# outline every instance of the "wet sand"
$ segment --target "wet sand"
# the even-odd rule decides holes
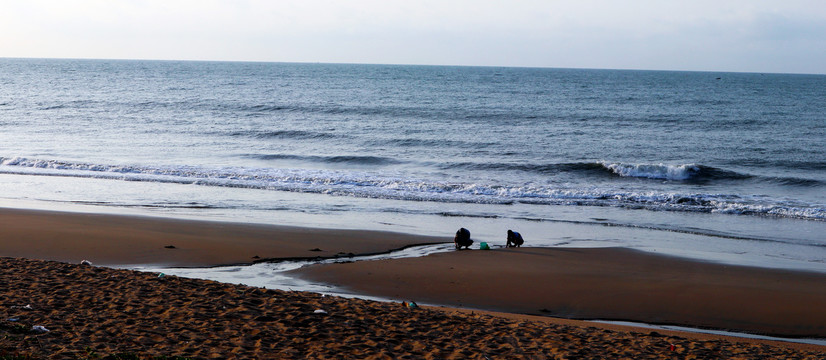
[[[336,285],[356,292],[395,299],[407,299],[451,306],[578,319],[628,320],[638,322],[731,330],[788,337],[826,338],[826,274],[786,271],[706,263],[618,248],[575,249],[571,248],[514,248],[486,251],[476,250],[434,254],[425,257],[365,262],[331,264],[303,268],[292,272],[304,278]]]
[[[200,358],[722,358],[824,358],[826,347],[821,346],[630,328],[552,318],[428,307],[409,308],[396,304],[257,288],[77,264],[83,258],[100,265],[151,264],[194,266],[247,263],[258,258],[299,258],[380,252],[412,244],[451,240],[390,233],[309,229],[253,225],[198,222],[137,217],[12,210],[0,211],[0,354],[32,355],[36,358],[80,358],[125,353],[143,356],[172,355]],[[545,313],[573,317],[590,303],[611,317],[635,320],[634,314],[687,315],[702,319],[731,321],[729,314],[708,312],[716,289],[734,288],[723,300],[737,305],[754,301],[751,290],[767,280],[786,296],[774,296],[773,308],[788,309],[783,313],[752,319],[776,333],[790,329],[805,333],[822,333],[822,300],[822,287],[812,290],[807,280],[822,285],[823,278],[809,274],[793,273],[744,284],[699,276],[710,264],[689,262],[694,273],[686,279],[664,276],[651,283],[678,291],[688,278],[705,291],[693,298],[694,306],[647,301],[640,290],[652,290],[632,281],[641,274],[627,271],[609,272],[610,267],[588,274],[588,269],[635,256],[635,252],[568,249],[555,255],[546,252],[560,249],[521,249],[504,251],[461,251],[414,259],[344,264],[304,269],[330,281],[371,287],[365,293],[388,291],[405,300],[451,304],[497,311],[509,302],[516,313],[533,313],[538,306],[521,304],[524,299],[545,297],[542,288],[560,289],[566,277],[550,282],[548,276],[580,276],[581,295],[565,298],[568,305],[559,307],[543,302]],[[662,272],[656,261],[665,261],[665,268],[675,267],[676,259],[668,258],[647,263],[649,273]],[[789,301],[795,294],[809,291],[815,303]],[[586,295],[603,287],[614,288],[608,297]],[[563,270],[561,275],[536,264],[554,262]],[[31,327],[42,326],[50,331],[38,335]],[[812,315],[812,321],[799,320],[799,313]],[[616,310],[612,305],[626,303],[629,309]],[[458,290],[445,299],[444,288]],[[627,295],[635,301],[620,300]]]
[[[249,224],[182,220],[159,218],[9,209],[0,209],[0,256],[21,257],[77,263],[86,259],[97,265],[153,265],[175,267],[199,267],[251,263],[269,258],[292,259],[345,256],[351,253],[356,254],[382,253],[416,244],[444,242],[442,238],[373,231],[337,230]]]

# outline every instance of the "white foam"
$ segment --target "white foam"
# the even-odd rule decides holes
[[[384,173],[337,170],[228,167],[110,165],[15,157],[0,159],[0,173],[13,174],[60,176],[70,177],[201,185],[206,186],[243,188],[395,200],[487,204],[510,204],[518,202],[534,204],[631,207],[659,211],[682,211],[732,214],[765,215],[803,219],[826,220],[826,210],[822,204],[806,204],[786,202],[782,200],[724,194],[685,193],[656,191],[620,190],[606,186],[589,188],[560,188],[553,184],[543,185],[532,183],[517,185],[489,184],[470,182],[449,182],[410,178]],[[620,175],[673,180],[686,179],[699,170],[699,166],[694,164],[674,165],[604,163],[605,167]]]
[[[700,169],[699,165],[695,164],[670,165],[661,163],[657,164],[633,164],[615,163],[601,162],[602,165],[616,174],[625,177],[634,177],[656,179],[672,180],[679,181],[691,179],[692,174],[697,173]]]

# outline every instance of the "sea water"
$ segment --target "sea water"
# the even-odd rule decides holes
[[[519,231],[532,246],[619,246],[718,262],[826,272],[826,75],[385,65],[27,59],[0,59],[0,206],[124,213],[214,220],[395,231],[442,236],[449,242],[458,227],[468,227],[476,240],[504,245],[507,229]]]

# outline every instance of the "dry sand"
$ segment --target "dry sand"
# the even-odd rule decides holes
[[[0,356],[17,354],[45,358],[85,358],[126,352],[142,356],[173,355],[201,358],[593,358],[826,358],[826,347],[820,346],[639,329],[523,315],[482,313],[456,309],[406,308],[398,304],[339,298],[308,293],[269,290],[129,271],[77,265],[82,258],[101,264],[155,264],[191,266],[249,263],[253,256],[275,258],[333,257],[348,253],[373,253],[442,239],[389,233],[308,229],[252,225],[197,222],[134,217],[11,210],[0,210],[0,309]],[[372,284],[405,298],[426,302],[432,294],[443,295],[439,287],[447,277],[462,296],[460,305],[496,310],[510,298],[513,306],[536,310],[535,304],[519,305],[522,300],[538,296],[550,269],[534,268],[535,258],[549,257],[540,250],[523,248],[511,251],[468,251],[391,262],[357,263],[318,268],[332,281]],[[567,307],[543,306],[550,312],[596,303],[614,304],[620,295],[640,294],[631,272],[599,272],[585,276],[588,268],[631,255],[621,252],[611,255],[588,250],[571,250],[567,256],[553,257],[556,263],[580,277],[596,277],[581,285],[584,293],[617,282],[610,297],[572,297]],[[706,314],[709,298],[694,297],[695,306],[682,309],[680,304],[659,303],[657,309],[665,314],[686,314],[704,319],[727,318],[728,314]],[[753,301],[749,286],[698,276],[692,286],[737,289],[725,300],[738,304]],[[807,274],[793,273],[774,279],[786,294],[806,291]],[[776,321],[782,314],[759,321],[773,329],[806,329],[805,322]],[[822,316],[810,303],[790,302],[779,296],[774,307],[799,307],[800,313]],[[529,268],[541,278],[529,288],[490,287],[526,283],[519,269]],[[654,282],[661,287],[681,288],[686,279],[663,277]],[[627,312],[612,313],[611,307],[598,307],[613,318],[636,319]],[[638,306],[623,311],[646,313],[647,306],[640,295]],[[33,326],[43,326],[50,331],[39,335],[31,331]],[[519,266],[507,266],[502,261],[511,255]],[[692,263],[698,274],[709,264]],[[11,257],[49,259],[73,263],[20,259]],[[675,259],[665,259],[665,268],[674,267]],[[486,292],[473,288],[481,280]],[[812,326],[819,334],[824,321]],[[490,297],[501,303],[485,306]],[[662,268],[649,264],[655,274]],[[361,267],[373,269],[359,275]],[[331,269],[341,276],[330,278]],[[573,256],[579,252],[590,260]],[[561,277],[553,288],[560,289]],[[812,280],[822,285],[822,277]]]

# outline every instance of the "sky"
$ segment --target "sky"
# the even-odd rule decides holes
[[[229,0],[0,0],[0,57],[198,60],[502,66],[803,73],[826,74],[826,4],[821,0],[700,0],[682,1],[660,0],[615,1],[599,0],[557,1],[428,0],[414,1],[376,0],[303,0],[297,1]]]

